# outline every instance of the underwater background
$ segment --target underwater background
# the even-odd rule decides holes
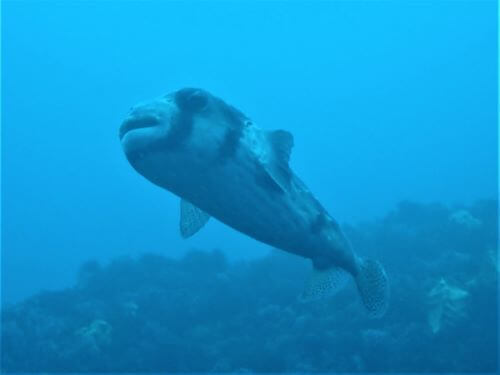
[[[1,370],[7,372],[497,372],[498,298],[497,9],[496,1],[309,2],[197,1],[148,2],[2,1],[1,6],[2,59],[1,84],[2,159]],[[272,249],[212,220],[194,237],[183,241],[179,234],[179,199],[142,178],[127,164],[117,132],[131,105],[188,86],[204,88],[241,110],[263,129],[288,129],[296,138],[290,164],[333,217],[339,221],[358,255],[379,260],[386,268],[391,284],[391,301],[385,317],[375,320],[368,318],[352,282],[333,299],[307,304],[297,302],[311,268],[309,261]]]

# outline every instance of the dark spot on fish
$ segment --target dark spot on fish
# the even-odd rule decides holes
[[[336,231],[340,231],[340,226],[337,221],[332,218],[330,218],[330,223],[329,223],[332,228]]]
[[[185,142],[190,136],[193,130],[193,119],[191,113],[179,112],[173,119],[171,128],[166,138],[162,142],[161,147],[173,149],[179,147],[185,143]]]
[[[176,92],[174,96],[175,101],[180,110],[194,115],[207,112],[208,107],[219,110],[225,121],[232,129],[241,129],[248,125],[248,118],[240,111],[236,108],[228,104],[221,99],[212,96],[204,90],[195,88],[184,88]]]
[[[223,142],[219,150],[219,160],[223,161],[234,156],[238,148],[239,143],[242,135],[241,129],[231,129],[231,128],[226,131]]]
[[[324,213],[322,212],[321,211],[311,223],[311,233],[314,234],[319,234],[324,228],[326,224],[326,217]]]
[[[228,125],[235,129],[243,129],[246,125],[248,118],[240,111],[234,107],[226,103],[222,100],[217,98],[218,107],[220,108],[221,113],[224,117]]]
[[[318,206],[320,211],[314,220],[312,220],[310,227],[312,234],[318,234],[322,232],[325,228],[336,231],[336,232],[340,231],[340,227],[338,223],[334,219],[330,217],[326,211],[322,206]]]

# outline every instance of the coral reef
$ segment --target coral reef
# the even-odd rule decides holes
[[[102,348],[111,344],[111,336],[112,328],[110,324],[105,321],[100,319],[94,320],[88,325],[81,328],[76,331],[76,335],[81,339],[82,343],[86,346],[91,350],[95,352],[100,352]]]
[[[359,255],[380,259],[386,267],[391,285],[391,303],[383,319],[369,319],[360,302],[352,280],[333,298],[310,303],[300,303],[299,298],[312,267],[306,260],[277,251],[264,258],[250,261],[229,262],[221,251],[191,251],[179,260],[148,253],[136,259],[128,258],[117,259],[104,266],[92,261],[82,265],[75,286],[66,290],[41,293],[2,310],[2,339],[1,362],[2,372],[281,372],[495,372],[497,368],[497,303],[497,268],[492,266],[498,237],[497,202],[481,201],[469,207],[448,207],[404,202],[383,219],[344,227]],[[463,220],[481,225],[462,224]]]
[[[450,285],[444,278],[441,278],[428,294],[430,308],[428,312],[428,322],[431,329],[432,333],[436,334],[446,325],[454,325],[466,318],[466,313],[465,311],[467,299],[469,293],[465,290],[455,286]]]
[[[471,213],[464,209],[460,209],[452,213],[449,217],[450,221],[463,226],[469,229],[473,229],[478,228],[481,226],[482,222],[470,214]]]

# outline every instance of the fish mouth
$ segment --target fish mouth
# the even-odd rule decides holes
[[[132,130],[143,128],[153,127],[159,124],[160,120],[159,116],[153,115],[143,115],[145,116],[136,117],[136,116],[128,118],[122,124],[119,131],[119,137],[121,141],[125,135]]]

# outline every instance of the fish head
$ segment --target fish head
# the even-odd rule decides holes
[[[129,161],[133,164],[158,148],[158,144],[167,137],[171,126],[172,118],[175,113],[175,107],[171,101],[166,98],[161,97],[146,102],[142,102],[132,107],[129,112],[126,118],[122,123],[119,130],[119,136],[123,150]]]
[[[222,150],[229,149],[226,144],[241,133],[241,129],[250,123],[241,112],[204,90],[193,88],[185,88],[149,101],[140,103],[132,108],[120,128],[119,135],[122,147],[127,158],[134,168],[145,177],[153,182],[159,184],[156,177],[158,173],[167,174],[166,169],[171,171],[168,179],[180,179],[179,174],[200,171],[209,168],[209,163],[219,157]]]

